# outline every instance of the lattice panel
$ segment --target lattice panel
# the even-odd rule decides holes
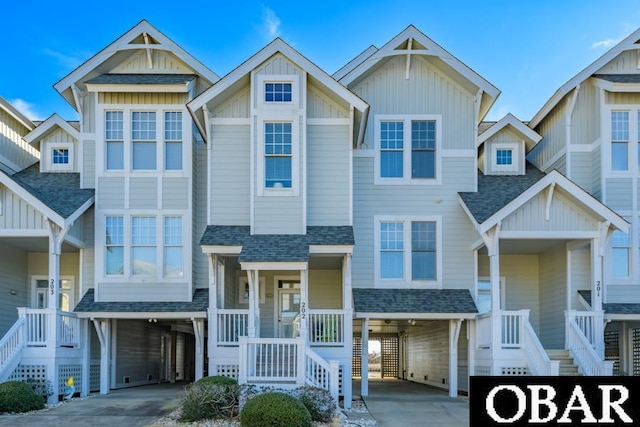
[[[46,373],[46,365],[19,365],[8,379],[10,381],[24,381],[29,378],[33,378],[45,380],[47,378]]]
[[[501,375],[504,376],[525,376],[529,375],[528,368],[524,367],[505,367],[501,368]]]
[[[89,368],[89,387],[91,392],[100,390],[100,364],[91,364]]]
[[[632,329],[632,340],[633,362],[633,376],[640,376],[640,328]]]
[[[384,337],[379,339],[381,346],[381,374],[382,378],[388,377],[395,378],[399,378],[399,344],[398,337]]]
[[[217,365],[217,375],[222,376],[233,378],[237,380],[239,375],[239,366],[237,365]]]
[[[352,377],[361,377],[361,361],[362,345],[362,341],[361,337],[353,337],[352,356]]]
[[[75,393],[82,393],[82,365],[78,364],[60,364],[58,368],[59,394],[67,394],[67,387],[66,382],[69,377],[73,377],[74,379]]]
[[[343,367],[341,364],[339,367],[339,378],[338,389],[339,395],[344,395],[343,390]]]
[[[620,334],[618,330],[613,330],[611,331],[605,331],[604,335],[605,345],[605,360],[613,361],[613,374],[620,374]]]

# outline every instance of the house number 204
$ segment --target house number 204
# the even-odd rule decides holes
[[[50,295],[54,295],[55,291],[55,282],[53,278],[52,280],[51,278],[49,287],[50,291]]]
[[[305,319],[306,317],[306,304],[305,302],[301,302],[300,307],[300,311],[301,319]]]

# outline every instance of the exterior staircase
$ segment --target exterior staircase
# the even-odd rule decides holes
[[[569,350],[561,349],[547,349],[546,351],[551,361],[559,361],[559,376],[582,376],[583,374],[579,372],[578,367],[574,362],[574,358],[570,354]]]

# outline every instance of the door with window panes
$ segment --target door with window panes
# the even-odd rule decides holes
[[[48,308],[49,297],[48,288],[48,279],[44,278],[34,278],[33,281],[35,299],[32,305],[34,308],[41,309]],[[60,280],[60,309],[64,311],[71,311],[73,308],[73,280],[69,278],[64,278]]]

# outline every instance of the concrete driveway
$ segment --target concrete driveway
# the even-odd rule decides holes
[[[72,401],[50,410],[22,415],[0,415],[0,426],[66,427],[74,426],[109,427],[140,427],[152,424],[156,420],[176,409],[182,395],[184,384],[159,384],[112,391],[109,395],[94,395],[86,399]]]
[[[377,422],[379,427],[435,426],[442,426],[461,427],[469,425],[469,412],[468,399],[464,397],[453,398],[449,397],[447,392],[413,382],[394,379],[369,379],[369,396],[363,398],[370,413]],[[360,381],[354,381],[353,386],[354,395],[360,395]]]

